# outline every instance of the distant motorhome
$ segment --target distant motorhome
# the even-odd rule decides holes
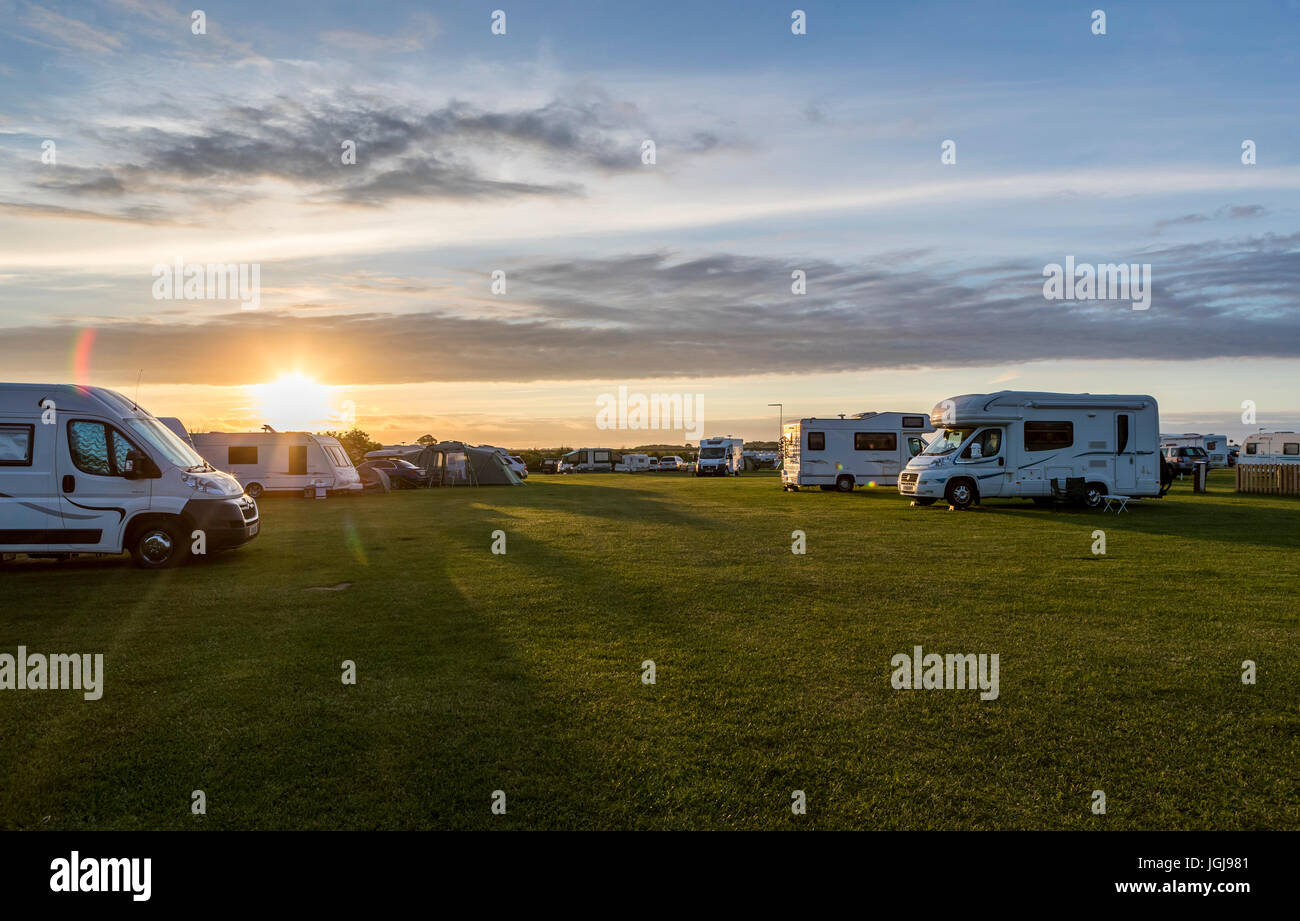
[[[1300,434],[1288,431],[1283,432],[1259,433],[1249,435],[1244,439],[1237,459],[1237,463],[1300,463]]]
[[[616,464],[621,463],[621,454],[610,449],[592,448],[585,448],[572,451],[560,457],[560,472],[569,473],[612,472]]]
[[[953,508],[964,509],[992,497],[1023,497],[1049,503],[1055,492],[1079,485],[1078,495],[1090,507],[1100,507],[1106,496],[1159,497],[1167,490],[1169,479],[1163,469],[1159,447],[1159,422],[1157,401],[1149,395],[1105,395],[1012,391],[962,395],[940,402],[931,412],[930,420],[941,427],[925,450],[910,461],[899,480],[899,492],[925,506],[944,498]]]
[[[696,477],[711,476],[738,476],[743,468],[743,439],[729,436],[722,436],[701,439],[695,473]]]
[[[210,553],[239,546],[253,539],[261,529],[257,505],[232,476],[219,472],[157,418],[122,395],[104,388],[43,384],[0,384],[0,553],[51,557],[129,552],[143,569],[175,566],[197,552]]]
[[[1230,466],[1228,439],[1226,435],[1214,434],[1186,433],[1182,434],[1160,434],[1161,448],[1168,447],[1198,447],[1204,449],[1211,468],[1224,468]]]
[[[340,443],[334,437],[302,432],[261,431],[236,433],[214,432],[191,434],[196,449],[210,464],[235,476],[253,499],[272,492],[301,493],[310,488],[321,487],[328,493],[360,492],[363,488],[360,475]]]
[[[848,417],[819,418],[812,417],[786,423],[783,430],[781,481],[784,489],[795,490],[805,486],[817,486],[824,490],[848,492],[859,486],[895,486],[903,467],[926,447],[925,435],[935,430],[927,413],[864,412]]]

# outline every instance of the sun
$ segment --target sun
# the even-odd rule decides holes
[[[329,424],[333,414],[331,404],[331,388],[301,373],[289,373],[282,375],[273,382],[250,386],[255,403],[256,410],[262,422],[280,431],[311,431]]]

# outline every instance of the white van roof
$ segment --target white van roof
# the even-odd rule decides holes
[[[1016,421],[1024,418],[1028,409],[1124,409],[1141,410],[1156,407],[1156,401],[1153,396],[1137,394],[1112,394],[1066,393],[1004,390],[992,393],[959,395],[940,402],[931,410],[931,421],[941,425],[944,416],[951,412],[957,424]]]
[[[10,411],[28,408],[35,414],[39,414],[43,408],[41,404],[45,399],[53,400],[57,411],[64,412],[97,413],[116,419],[134,415],[152,415],[138,407],[135,403],[121,394],[105,388],[63,384],[21,383],[0,383],[0,402]]]

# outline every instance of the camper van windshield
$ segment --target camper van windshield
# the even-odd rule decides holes
[[[700,459],[719,459],[725,457],[725,452],[723,448],[719,447],[705,447],[700,452]]]
[[[929,456],[949,454],[957,450],[961,445],[975,430],[974,428],[949,428],[938,431],[933,439],[921,453]]]
[[[153,418],[128,417],[124,421],[129,428],[147,442],[166,460],[174,466],[184,469],[207,466],[203,458],[162,423]]]

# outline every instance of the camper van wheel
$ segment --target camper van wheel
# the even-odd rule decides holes
[[[1085,497],[1084,502],[1087,508],[1093,509],[1098,508],[1102,505],[1103,497],[1107,491],[1103,485],[1098,483],[1088,483],[1085,488]]]
[[[957,510],[964,510],[970,508],[975,503],[975,491],[973,485],[969,480],[959,479],[949,483],[945,496],[950,505]]]
[[[189,553],[188,533],[179,519],[163,518],[146,521],[133,527],[129,547],[132,556],[137,566],[147,569],[161,569],[178,565],[185,560]]]
[[[846,493],[854,491],[854,478],[846,475],[838,477],[835,484],[835,488],[840,492]]]
[[[245,489],[246,494],[251,498],[255,499],[259,499],[262,495],[264,491],[262,484],[254,482],[247,485]]]

